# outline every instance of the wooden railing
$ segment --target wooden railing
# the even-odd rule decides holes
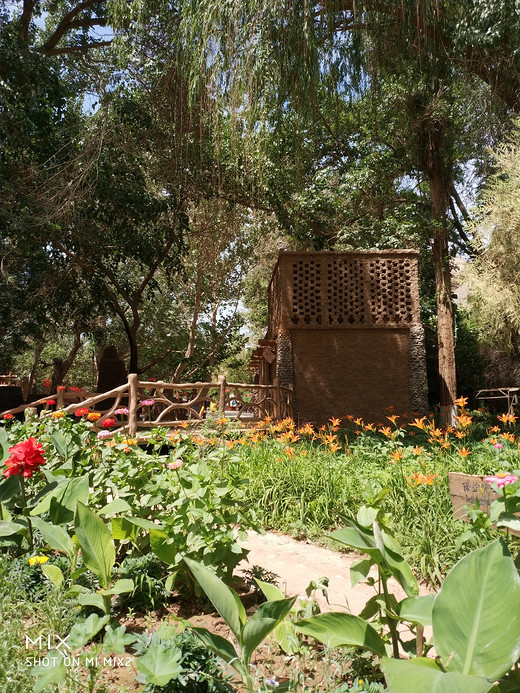
[[[127,383],[104,393],[94,394],[60,391],[36,401],[1,413],[0,417],[40,406],[48,407],[49,400],[57,402],[51,407],[72,414],[83,408],[101,413],[101,418],[92,424],[95,428],[103,431],[103,421],[113,418],[116,424],[106,429],[112,432],[125,431],[131,436],[135,436],[138,430],[149,429],[156,426],[173,427],[180,426],[186,421],[201,422],[211,418],[227,417],[250,421],[257,421],[268,416],[275,420],[293,416],[293,391],[291,387],[280,386],[276,380],[272,385],[256,385],[240,383],[228,383],[225,376],[219,376],[217,382],[171,383],[160,381],[139,381],[137,374],[129,374]]]
[[[0,386],[12,386],[16,385],[18,379],[18,375],[8,374],[6,375],[0,375]]]

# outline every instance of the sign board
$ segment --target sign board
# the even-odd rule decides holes
[[[491,503],[501,497],[498,493],[492,489],[491,485],[484,481],[484,476],[473,475],[451,472],[448,474],[451,499],[453,509],[454,517],[459,520],[468,521],[468,517],[466,513],[466,506],[475,506],[477,499],[481,510],[489,515]],[[511,529],[509,533],[519,534]]]
[[[263,349],[262,354],[263,358],[270,364],[272,364],[276,359],[276,357],[272,350],[267,347]]]

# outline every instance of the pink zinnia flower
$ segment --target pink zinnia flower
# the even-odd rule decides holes
[[[149,400],[143,400],[141,403],[142,405],[147,406],[152,406],[155,404],[155,400],[151,399]]]
[[[515,475],[503,472],[504,473],[499,473],[493,476],[488,476],[483,479],[489,484],[496,483],[499,488],[504,488],[504,486],[510,484],[514,483],[518,481],[518,477]]]
[[[108,431],[104,430],[106,431],[102,431],[98,432],[97,437],[97,438],[101,440],[106,438],[111,437],[112,434]]]
[[[495,443],[494,446],[495,449],[501,449],[503,448],[503,444],[499,443]]]
[[[114,411],[115,415],[127,415],[129,412],[128,408],[124,407],[123,408],[119,408]]]
[[[168,467],[173,470],[177,470],[178,469],[183,465],[183,461],[181,459],[177,459],[173,462],[168,463]]]

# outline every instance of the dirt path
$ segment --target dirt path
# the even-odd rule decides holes
[[[239,543],[249,550],[248,560],[240,564],[237,571],[246,570],[252,566],[257,565],[278,575],[278,586],[289,595],[305,595],[305,589],[311,580],[317,580],[322,577],[329,577],[328,593],[329,605],[319,592],[317,596],[322,611],[347,609],[350,613],[359,614],[370,597],[374,596],[375,592],[373,588],[361,583],[352,588],[350,580],[350,565],[361,557],[357,555],[341,553],[306,542],[297,541],[287,536],[274,533],[259,534],[249,531],[247,540]],[[399,584],[393,578],[390,582],[390,591],[394,593],[399,600],[406,596]],[[421,588],[420,594],[429,594],[426,588]],[[377,574],[375,569],[369,574],[376,578]]]

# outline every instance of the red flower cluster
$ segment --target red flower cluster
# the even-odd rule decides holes
[[[101,422],[102,427],[105,428],[110,428],[114,426],[115,424],[116,423],[114,418],[107,418]]]
[[[74,415],[77,417],[87,416],[89,413],[89,409],[85,407],[84,407],[77,409]]]
[[[51,380],[49,379],[44,379],[43,382],[43,386],[46,387],[50,387],[51,383]]]
[[[6,469],[2,472],[7,479],[11,476],[20,474],[26,478],[31,478],[34,472],[37,471],[39,466],[45,464],[46,461],[42,454],[44,451],[43,446],[37,442],[35,438],[31,437],[27,440],[19,443],[8,449],[12,456],[5,461]]]
[[[14,416],[15,415],[7,413],[9,414],[5,414],[3,417],[4,420],[9,420],[14,418]]]

